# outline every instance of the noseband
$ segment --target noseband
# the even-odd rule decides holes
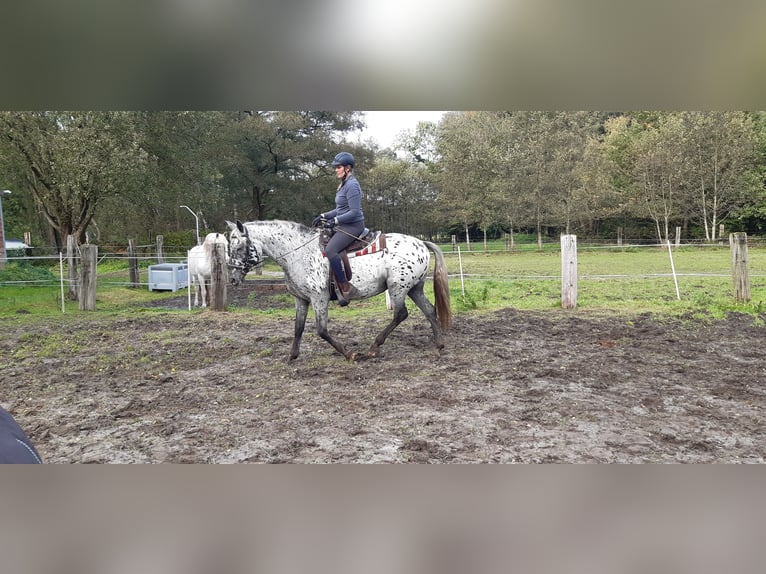
[[[228,267],[232,269],[239,269],[245,276],[254,267],[262,262],[262,258],[250,238],[246,227],[243,227],[244,231],[244,239],[246,247],[246,251],[247,255],[245,260],[238,259],[230,256]]]

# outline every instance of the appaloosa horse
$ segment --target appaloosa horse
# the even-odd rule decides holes
[[[329,264],[319,246],[319,231],[294,222],[273,220],[242,223],[227,222],[231,230],[229,241],[231,281],[236,285],[240,284],[249,270],[261,261],[264,255],[271,257],[284,271],[287,289],[295,298],[296,314],[293,339],[289,360],[298,357],[309,306],[313,307],[318,335],[349,360],[363,357],[346,350],[345,346],[328,332],[328,306],[331,299]],[[351,280],[357,291],[354,298],[361,299],[374,296],[388,290],[393,307],[393,320],[377,336],[367,356],[375,356],[388,336],[408,315],[405,299],[408,295],[422,311],[432,327],[435,346],[440,350],[444,345],[442,331],[450,326],[451,318],[448,278],[443,254],[437,245],[404,234],[390,233],[385,235],[385,247],[380,249],[366,249],[367,255],[350,253]],[[424,293],[424,286],[429,268],[430,257],[429,250],[435,254],[434,283],[435,309]]]

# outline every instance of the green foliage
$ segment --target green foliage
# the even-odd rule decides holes
[[[192,229],[188,230],[182,231],[172,231],[163,233],[163,241],[166,252],[185,252],[193,246],[196,245],[196,231]],[[204,233],[200,230],[200,236]]]
[[[456,298],[460,305],[458,308],[461,311],[475,310],[479,308],[480,304],[486,304],[489,299],[490,286],[488,282],[483,284],[475,285],[470,285],[463,294],[462,291],[459,298],[456,297],[457,294],[453,292],[451,296]]]
[[[20,263],[8,261],[0,270],[0,283],[9,282],[38,282],[55,281],[57,278],[46,268],[31,265],[27,263]]]

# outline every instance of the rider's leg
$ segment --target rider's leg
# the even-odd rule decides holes
[[[354,240],[354,236],[347,232],[337,230],[329,241],[325,249],[325,253],[336,277],[336,294],[340,305],[344,306],[348,304],[349,299],[355,292],[354,286],[347,280],[341,259],[340,252],[348,246]]]
[[[331,267],[339,283],[345,283],[347,282],[341,258],[338,254],[334,256],[328,256]]]

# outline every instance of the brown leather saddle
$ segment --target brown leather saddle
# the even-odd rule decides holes
[[[379,252],[386,249],[386,235],[380,231],[371,231],[366,228],[364,233],[356,239],[340,253],[344,268],[347,280],[351,281],[352,273],[349,261],[349,257],[355,257]],[[323,230],[320,235],[319,246],[324,255],[326,246],[332,236],[328,230]],[[330,278],[334,282],[335,278],[331,269],[330,274]]]

